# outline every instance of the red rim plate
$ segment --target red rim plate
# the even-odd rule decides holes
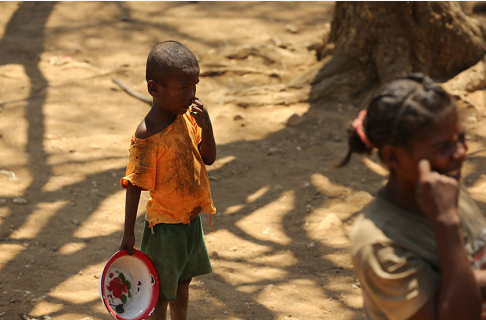
[[[159,294],[160,290],[158,274],[154,264],[149,257],[139,250],[134,249],[134,255],[130,256],[126,250],[122,250],[117,252],[110,258],[105,266],[101,276],[99,285],[100,297],[108,311],[116,320],[143,320],[148,318],[152,313],[158,301]],[[147,306],[144,310],[139,310],[136,317],[127,318],[113,309],[108,300],[107,294],[105,291],[105,280],[110,281],[108,272],[113,273],[110,269],[114,262],[123,257],[128,261],[128,259],[136,259],[132,262],[142,264],[144,265],[149,273],[148,277],[151,279],[150,283],[152,291],[150,296],[150,300]],[[135,288],[133,284],[131,284],[132,288]]]

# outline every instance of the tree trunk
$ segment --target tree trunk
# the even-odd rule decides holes
[[[478,21],[466,15],[457,2],[337,2],[330,30],[321,47],[317,49],[318,57],[324,58],[332,53],[332,57],[322,68],[314,79],[310,100],[317,101],[329,98],[340,98],[347,97],[350,101],[363,100],[365,94],[375,87],[389,80],[408,72],[421,72],[430,76],[438,82],[451,77],[481,60],[485,53],[484,35],[486,30]]]

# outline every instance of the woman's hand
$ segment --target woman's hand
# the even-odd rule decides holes
[[[419,173],[419,179],[416,191],[416,200],[423,212],[432,223],[439,221],[445,223],[459,223],[459,218],[456,213],[459,185],[458,181],[450,177],[431,171],[431,167],[428,160],[421,160],[418,165]]]

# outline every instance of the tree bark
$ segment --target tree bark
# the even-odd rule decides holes
[[[323,58],[332,53],[332,57],[323,67],[314,79],[310,100],[315,101],[331,98],[341,98],[345,95],[351,101],[361,99],[373,88],[389,80],[410,72],[421,72],[432,77],[435,81],[443,81],[475,64],[483,58],[485,53],[484,37],[486,30],[478,21],[466,15],[457,2],[337,2],[329,34],[325,36],[322,46],[317,49],[318,56]]]

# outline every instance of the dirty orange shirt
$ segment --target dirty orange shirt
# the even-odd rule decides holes
[[[128,181],[150,193],[150,197],[146,205],[146,219],[151,226],[160,223],[174,224],[181,223],[189,223],[192,210],[199,206],[202,211],[210,215],[216,212],[211,196],[208,176],[205,165],[199,152],[198,146],[201,141],[201,128],[197,126],[195,121],[188,111],[185,115],[177,115],[173,123],[162,131],[145,139],[138,139],[133,135],[129,149],[129,157],[126,175],[120,182],[123,188],[127,187]]]

